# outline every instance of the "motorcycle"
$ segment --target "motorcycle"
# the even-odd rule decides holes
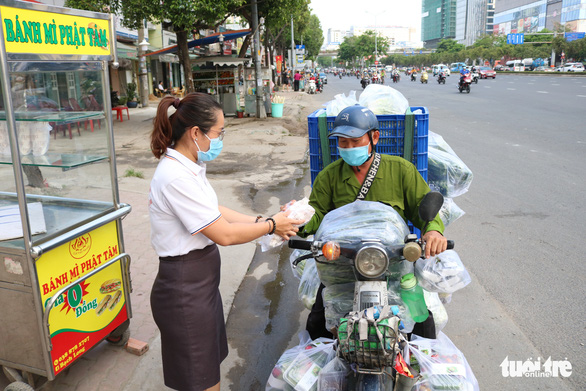
[[[417,80],[416,77],[416,73],[412,73],[411,76],[411,81],[413,82]]]
[[[364,77],[361,81],[362,88],[365,89],[370,83],[370,79],[369,79],[366,77]]]
[[[446,80],[446,77],[444,73],[442,72],[440,72],[437,78],[438,84],[445,84]]]
[[[316,92],[316,81],[314,80],[309,80],[308,85],[308,93],[311,94],[315,94]]]
[[[320,77],[320,79],[317,80],[316,87],[316,91],[322,93],[323,91],[323,82]]]
[[[391,287],[396,287],[402,275],[410,273],[414,262],[421,258],[425,250],[425,243],[410,232],[404,221],[393,208],[382,203],[366,201],[357,201],[332,211],[325,216],[313,241],[291,239],[288,243],[290,248],[309,251],[292,262],[294,268],[304,260],[314,259],[320,280],[326,287],[323,293],[327,326],[336,337],[340,357],[356,371],[357,375],[348,375],[348,390],[376,391],[393,389],[395,360],[407,341],[406,334],[412,331],[414,323],[402,300],[398,298],[396,288],[391,295]],[[430,192],[422,200],[419,207],[419,216],[427,225],[435,218],[443,203],[444,197],[439,192]],[[400,390],[409,390],[419,380],[415,378],[401,380],[413,382],[409,386]],[[447,248],[453,248],[454,243],[450,240]]]
[[[392,77],[393,83],[398,83],[400,80],[400,75],[397,73],[393,74]]]
[[[469,72],[468,74],[461,76],[458,85],[458,89],[461,94],[464,90],[465,91],[470,94],[470,86],[473,80],[471,75]]]
[[[341,78],[342,80],[342,76],[343,76],[341,72],[339,75],[340,80]]]
[[[427,72],[423,72],[420,78],[420,81],[423,85],[423,83],[427,84],[428,82],[428,74]]]

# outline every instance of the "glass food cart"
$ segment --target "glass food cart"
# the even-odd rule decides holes
[[[0,88],[0,363],[14,390],[32,390],[40,375],[49,381],[104,339],[122,346],[128,339],[128,327],[131,316],[130,295],[130,257],[124,251],[121,219],[130,212],[130,206],[119,202],[113,138],[108,67],[109,60],[116,66],[114,19],[109,15],[10,0],[3,0],[0,6]]]

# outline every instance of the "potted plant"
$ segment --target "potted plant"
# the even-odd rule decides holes
[[[137,97],[137,87],[136,83],[132,82],[131,82],[127,84],[126,88],[127,106],[130,108],[136,108],[138,104],[139,103],[135,100]]]

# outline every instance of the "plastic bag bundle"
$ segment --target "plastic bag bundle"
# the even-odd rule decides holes
[[[321,241],[335,240],[342,243],[357,241],[366,238],[380,240],[383,246],[403,244],[405,237],[409,234],[409,230],[405,222],[401,217],[392,207],[378,202],[366,201],[356,201],[329,212],[324,218],[315,236],[316,240]],[[317,265],[321,281],[326,286],[356,281],[352,266],[333,263],[333,265]],[[404,267],[403,263],[390,261],[389,271],[398,279]]]
[[[345,317],[348,313],[352,311],[353,305],[355,283],[348,283],[344,284],[340,284],[327,286],[323,291],[323,299],[325,311],[326,324],[326,328],[330,330],[339,326],[341,318]]]
[[[436,331],[438,333],[447,325],[448,321],[448,315],[446,310],[442,302],[439,297],[438,293],[434,292],[429,292],[424,289],[423,291],[424,297],[428,310],[432,312]]]
[[[296,278],[301,279],[307,260],[303,260],[298,263],[294,269],[293,264],[293,262],[298,258],[302,256],[307,255],[311,253],[310,251],[306,250],[295,249],[292,252],[289,259],[290,259],[290,263],[293,274]]]
[[[317,391],[318,376],[320,372],[335,356],[334,344],[334,340],[325,338],[318,338],[310,343],[301,350],[285,371],[282,378],[296,391]]]
[[[421,391],[434,391],[447,390],[470,391],[479,391],[479,385],[471,369],[464,356],[448,337],[444,334],[440,332],[437,339],[428,339],[413,335],[409,347],[411,365],[420,372],[423,377],[415,386],[412,390]]]
[[[415,264],[415,272],[419,285],[426,290],[430,292],[447,293],[453,293],[467,286],[471,281],[470,276],[455,250],[448,250],[438,255],[425,259],[418,260]]]
[[[444,197],[453,198],[463,194],[467,192],[474,176],[471,171],[444,140],[441,136],[430,131],[428,141],[429,145],[428,154],[428,182],[431,189],[440,192]]]
[[[306,197],[301,200],[287,204],[284,211],[289,213],[288,217],[292,219],[302,220],[304,221],[299,227],[307,223],[315,213],[315,209],[308,204],[309,201],[307,197]],[[273,233],[272,235],[264,236],[259,241],[263,252],[282,245],[285,241],[283,238]]]
[[[299,334],[300,344],[285,351],[281,356],[275,365],[268,379],[265,391],[275,391],[279,390],[292,391],[293,387],[286,383],[283,377],[284,373],[302,350],[312,342],[308,332],[305,330]]]
[[[350,367],[344,360],[338,357],[336,357],[326,365],[319,373],[317,391],[342,391],[346,390],[347,384],[347,377]]]
[[[299,286],[298,290],[298,294],[299,298],[306,308],[311,310],[312,307],[315,302],[317,293],[320,285],[320,281],[319,276],[317,272],[316,263],[314,259],[309,259],[305,261],[305,265]]]
[[[458,219],[466,213],[459,207],[455,203],[452,198],[448,198],[446,197],[442,206],[439,213],[441,219],[445,227],[446,227]]]
[[[409,103],[402,93],[389,86],[377,84],[370,84],[364,89],[359,98],[359,104],[368,108],[376,115],[389,114],[404,114],[409,108]]]
[[[326,106],[326,116],[336,116],[346,107],[355,105],[359,103],[356,97],[356,91],[351,90],[347,97],[343,94],[338,94],[334,96],[334,100],[328,102],[323,106]]]

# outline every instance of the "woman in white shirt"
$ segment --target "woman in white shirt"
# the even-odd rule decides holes
[[[224,131],[224,117],[221,107],[209,94],[191,93],[181,100],[171,97],[164,97],[159,104],[151,138],[151,148],[154,155],[161,160],[152,179],[149,197],[149,209],[151,224],[151,242],[160,259],[159,271],[151,291],[151,305],[154,319],[161,333],[164,378],[166,386],[183,391],[219,390],[220,364],[228,353],[222,302],[218,288],[220,277],[220,256],[216,244],[225,246],[249,242],[266,234],[274,233],[286,239],[295,235],[303,221],[289,219],[283,212],[268,218],[248,216],[219,205],[216,195],[206,177],[206,161],[211,161],[221,153]],[[168,111],[171,105],[177,110],[169,116]]]

